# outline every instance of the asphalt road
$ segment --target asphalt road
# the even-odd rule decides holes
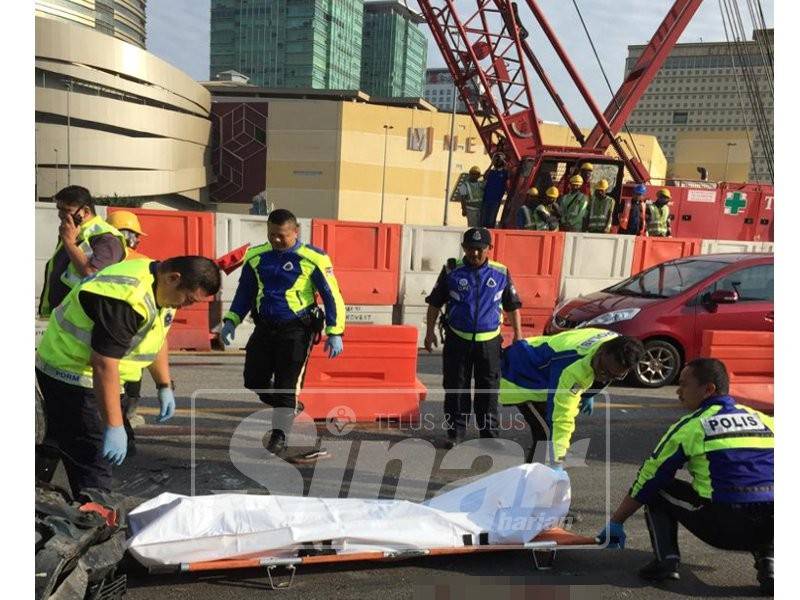
[[[751,556],[714,550],[682,530],[680,537],[683,559],[680,581],[655,587],[637,578],[636,570],[651,559],[650,543],[642,515],[636,515],[627,523],[628,542],[625,551],[603,550],[558,551],[553,570],[535,571],[529,552],[509,552],[339,566],[299,567],[292,588],[275,593],[286,599],[379,598],[386,600],[405,598],[532,598],[552,595],[553,586],[571,586],[571,598],[654,598],[693,597],[745,598],[758,595]],[[116,488],[129,496],[131,505],[165,491],[185,494],[231,492],[266,493],[266,488],[234,466],[229,449],[238,424],[264,407],[253,394],[241,389],[242,356],[175,356],[172,368],[178,391],[178,415],[167,425],[151,425],[157,413],[154,402],[146,403],[141,411],[149,423],[137,430],[137,453],[115,471]],[[614,508],[635,477],[640,462],[650,452],[665,429],[681,415],[673,387],[655,391],[613,387],[608,403],[597,403],[593,416],[579,418],[574,440],[586,440],[586,459],[567,469],[572,483],[572,509],[581,519],[572,529],[579,534],[595,535],[606,521],[607,504]],[[417,500],[433,496],[444,486],[491,468],[491,459],[477,459],[468,470],[443,469],[440,465],[447,451],[439,448],[431,477],[405,477],[398,460],[370,474],[361,462],[380,441],[397,442],[414,438],[441,440],[441,430],[382,426],[357,427],[342,436],[331,436],[323,425],[318,429],[335,458],[318,463],[316,477],[313,466],[301,466],[306,494],[312,485],[317,494],[345,497],[378,492],[380,496]],[[266,571],[251,570],[160,576],[130,574],[128,596],[131,600],[187,598],[198,600],[250,599],[268,591]],[[422,405],[423,422],[442,423],[441,356],[422,356],[418,376],[429,388],[428,399]],[[501,411],[502,436],[527,446],[528,433],[515,418],[515,409]],[[338,443],[350,444],[346,467],[337,469],[336,450]],[[194,400],[194,434],[192,438],[191,396],[200,389]],[[145,381],[144,395],[154,397],[152,382]],[[610,462],[605,459],[610,446]]]

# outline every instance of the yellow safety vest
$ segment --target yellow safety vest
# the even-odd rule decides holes
[[[81,224],[76,242],[78,246],[89,259],[93,253],[91,240],[99,235],[108,234],[114,235],[120,242],[124,252],[127,252],[127,244],[123,234],[99,216],[95,216]],[[54,258],[63,247],[63,242],[60,237],[53,255],[46,265],[44,287],[41,294],[40,309],[40,316],[49,317],[53,308],[49,304],[49,290]],[[59,278],[65,285],[71,289],[81,281],[82,277],[71,262]]]
[[[158,308],[153,291],[154,276],[150,271],[151,259],[125,261],[107,267],[83,280],[79,285],[74,287],[64,300],[53,312],[46,330],[37,350],[35,362],[36,368],[53,378],[72,385],[88,388],[93,387],[93,373],[91,363],[91,339],[94,323],[85,312],[79,300],[79,294],[84,291],[127,302],[143,319],[143,324],[132,340],[128,351],[119,362],[121,383],[141,380],[143,369],[153,362],[164,344],[175,313],[173,308]]]
[[[649,204],[647,208],[650,212],[650,217],[647,221],[647,235],[651,237],[666,237],[668,233],[669,207],[667,203],[660,208],[655,204]]]

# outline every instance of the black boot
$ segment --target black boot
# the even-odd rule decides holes
[[[465,432],[461,431],[452,430],[448,430],[447,435],[447,439],[444,444],[444,448],[449,450],[460,444],[464,442],[465,436]]]
[[[284,432],[278,429],[274,429],[266,446],[267,451],[275,455],[280,455],[285,451],[286,445],[286,438]]]
[[[661,561],[655,559],[639,570],[640,577],[652,581],[661,581],[669,579],[678,580],[680,576],[677,570],[679,565],[679,560],[674,558]]]
[[[773,549],[753,552],[755,562],[754,566],[757,571],[757,579],[759,583],[761,595],[770,596],[774,595],[774,566]]]

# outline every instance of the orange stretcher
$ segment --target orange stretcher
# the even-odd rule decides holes
[[[179,573],[192,573],[223,570],[266,568],[270,589],[287,589],[293,582],[297,566],[352,562],[391,561],[430,556],[447,556],[504,551],[531,551],[535,570],[551,569],[558,549],[599,548],[597,541],[594,537],[581,536],[560,528],[552,528],[542,532],[530,542],[510,545],[482,543],[484,534],[479,537],[478,544],[455,547],[443,547],[424,549],[339,553],[331,546],[322,545],[294,550],[291,556],[261,555],[218,560],[149,567],[150,574]],[[276,570],[280,567],[285,568],[287,574],[285,580],[277,581]]]

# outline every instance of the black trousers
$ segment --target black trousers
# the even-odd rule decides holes
[[[258,323],[246,346],[244,373],[244,387],[257,393],[261,401],[275,408],[284,408],[297,409],[296,397],[302,386],[305,369],[311,349],[312,333],[310,326],[299,320],[283,324],[275,325]]]
[[[444,411],[449,437],[463,437],[471,411],[472,399],[470,389],[474,373],[475,387],[474,409],[476,420],[476,424],[482,438],[497,438],[498,402],[498,393],[500,377],[500,360],[502,341],[501,335],[486,342],[475,342],[466,340],[449,331],[445,339],[443,351],[443,386],[445,390]]]
[[[65,470],[74,495],[86,488],[97,488],[110,491],[112,479],[112,465],[102,457],[104,426],[93,390],[64,383],[36,370],[36,376],[43,397],[47,426],[45,442],[57,446],[64,455]]]
[[[551,436],[551,431],[546,422],[546,412],[547,406],[545,402],[527,402],[516,405],[529,427],[531,432],[532,443],[530,448],[526,453],[526,462],[530,463],[537,462],[544,463],[548,462],[548,444],[542,443],[550,440]]]
[[[689,483],[678,479],[674,479],[645,506],[645,516],[654,552],[658,559],[680,559],[677,537],[679,523],[704,542],[719,549],[755,552],[772,558],[774,533],[773,524],[773,502],[742,504],[713,503],[698,496]]]

